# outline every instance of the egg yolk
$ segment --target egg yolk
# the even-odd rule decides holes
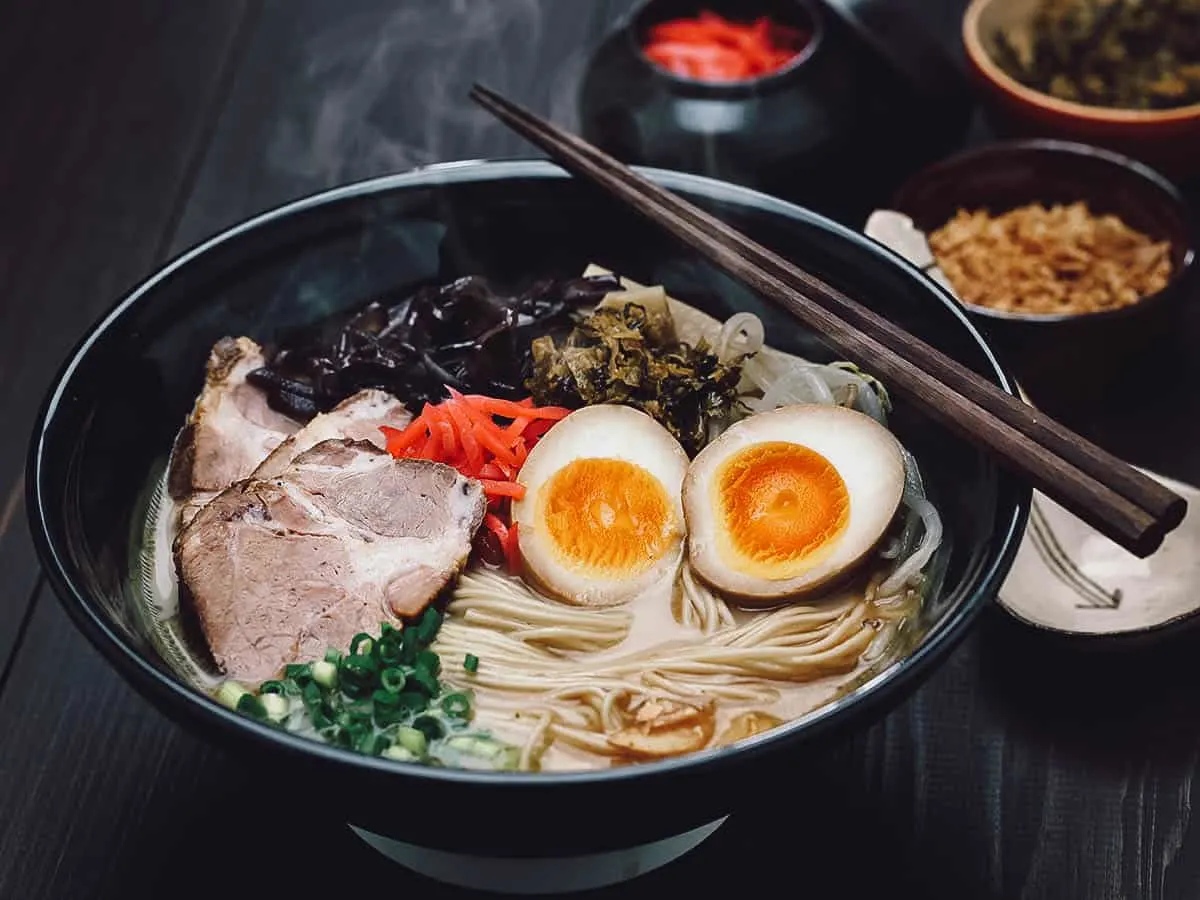
[[[572,566],[592,574],[615,575],[634,575],[647,568],[662,556],[671,542],[674,518],[668,496],[661,483],[642,467],[624,460],[605,458],[576,459],[555,473],[542,488],[539,495],[540,519],[559,554]]]
[[[771,578],[789,578],[800,574],[822,557],[848,525],[850,503],[848,489],[835,467],[822,455],[802,445],[785,442],[765,442],[748,447],[732,455],[718,468],[715,481],[716,505],[727,542],[736,557],[736,567],[745,572]]]

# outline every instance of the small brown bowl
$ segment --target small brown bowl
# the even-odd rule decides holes
[[[1143,161],[1182,181],[1200,173],[1200,103],[1170,109],[1148,111],[1099,107],[1064,101],[1022,85],[1003,71],[994,60],[996,35],[1002,30],[1026,28],[1043,0],[973,0],[963,17],[962,36],[971,73],[996,131],[1006,136],[1063,138],[1106,147]]]
[[[1185,312],[1199,300],[1195,275],[1197,234],[1188,205],[1177,189],[1162,175],[1144,165],[1111,152],[1086,145],[1049,140],[1000,142],[962,153],[920,171],[903,184],[894,197],[890,208],[911,218],[918,229],[928,235],[949,221],[959,209],[985,209],[996,215],[1030,203],[1052,204],[1085,201],[1094,214],[1116,214],[1130,227],[1171,244],[1172,278],[1164,289],[1127,306],[1103,312],[1068,314],[1016,313],[963,304],[971,320],[995,341],[1024,387],[1043,408],[1054,409],[1061,395],[1076,403],[1098,398],[1104,385],[1128,372],[1128,366],[1155,354],[1169,354]]]

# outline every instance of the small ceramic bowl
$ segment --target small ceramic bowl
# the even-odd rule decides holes
[[[1034,140],[997,143],[959,154],[913,175],[895,194],[890,208],[909,217],[920,231],[929,234],[951,219],[959,209],[986,209],[995,215],[1036,201],[1047,205],[1085,200],[1093,213],[1115,213],[1129,226],[1172,245],[1172,277],[1166,288],[1129,306],[1103,312],[1055,315],[1006,312],[964,304],[971,318],[992,337],[1033,399],[1049,410],[1058,411],[1062,398],[1075,405],[1097,397],[1106,382],[1123,376],[1129,366],[1150,355],[1167,352],[1187,308],[1196,300],[1196,230],[1188,205],[1176,188],[1163,176],[1140,163],[1099,148],[1067,142]]]
[[[1099,107],[1064,101],[1027,87],[1006,74],[995,61],[996,37],[1003,30],[1028,28],[1043,0],[973,0],[963,18],[962,36],[972,74],[997,132],[1010,137],[1039,136],[1076,140],[1109,148],[1144,161],[1181,180],[1200,174],[1200,103],[1172,109],[1148,111]]]
[[[1166,538],[1161,549],[1148,559],[1137,559],[1038,491],[1034,495],[1029,523],[1013,567],[997,598],[997,603],[1017,620],[1037,630],[1063,638],[1074,645],[1111,649],[1140,647],[1194,628],[1200,618],[1200,561],[1194,551],[1200,536],[1200,488],[1145,472],[1188,500],[1189,512],[1183,523]]]
[[[906,174],[956,147],[967,128],[971,111],[969,91],[964,90],[961,104],[951,99],[932,103],[840,17],[815,0],[641,0],[614,29],[590,59],[580,87],[579,102],[582,136],[625,162],[703,174],[762,190],[857,227],[880,194],[888,194]],[[740,22],[764,17],[811,35],[801,52],[786,67],[761,77],[720,83],[677,75],[651,61],[643,50],[651,27],[671,19],[695,17],[706,10]]]

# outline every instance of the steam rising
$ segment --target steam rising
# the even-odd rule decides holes
[[[575,0],[439,0],[407,4],[390,12],[350,13],[321,31],[302,47],[296,78],[288,87],[285,112],[267,142],[270,166],[317,189],[452,158],[534,155],[534,151],[466,99],[472,81],[482,81],[560,123],[576,129],[575,93],[589,55],[615,17]]]

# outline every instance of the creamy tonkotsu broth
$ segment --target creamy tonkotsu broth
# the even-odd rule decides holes
[[[816,365],[764,346],[759,319],[740,313],[723,324],[665,294],[592,267],[581,280],[542,287],[536,302],[512,301],[521,341],[534,332],[521,383],[498,357],[483,374],[427,348],[450,382],[442,398],[429,374],[363,385],[355,357],[322,358],[320,366],[354,374],[354,388],[308,390],[300,351],[229,342],[214,349],[204,390],[152,495],[141,550],[139,597],[155,646],[178,675],[240,712],[314,739],[404,762],[489,769],[570,770],[653,761],[735,743],[815,710],[893,663],[909,649],[942,527],[912,457],[886,429],[889,402],[882,386],[850,365]],[[386,307],[351,323],[390,353]],[[456,283],[474,304],[501,303],[466,281]],[[552,300],[572,296],[568,317]]]

